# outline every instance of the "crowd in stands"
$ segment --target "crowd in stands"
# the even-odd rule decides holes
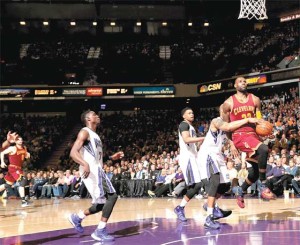
[[[168,37],[146,36],[142,35],[138,38],[135,34],[131,39],[124,41],[122,34],[117,34],[121,37],[107,40],[104,35],[101,39],[91,40],[86,40],[86,34],[75,40],[54,38],[54,40],[39,41],[35,40],[26,40],[27,47],[23,42],[8,49],[16,49],[25,54],[21,59],[20,54],[12,59],[4,54],[1,64],[2,70],[1,79],[3,84],[66,84],[71,79],[68,75],[73,74],[71,80],[83,84],[92,76],[96,77],[96,82],[101,84],[112,83],[165,83],[168,76],[168,82],[179,83],[196,83],[233,76],[237,73],[261,72],[278,69],[277,65],[285,56],[299,56],[299,23],[295,21],[285,23],[264,25],[260,30],[238,29],[234,37],[219,30],[211,30],[206,33],[176,35]],[[90,49],[95,50],[99,47],[99,53],[96,59],[88,58]]]
[[[104,153],[104,169],[114,185],[119,196],[131,196],[129,190],[131,182],[128,180],[143,180],[148,182],[143,184],[147,191],[142,196],[148,194],[153,197],[168,196],[176,197],[182,195],[186,189],[185,183],[180,170],[178,159],[180,152],[178,148],[178,125],[181,119],[178,110],[152,110],[150,111],[137,111],[127,114],[120,112],[102,116],[102,122],[98,130],[103,143]],[[37,162],[42,161],[41,154],[48,154],[51,148],[64,128],[65,119],[56,117],[50,118],[34,117],[22,118],[10,115],[4,119],[14,123],[14,129],[23,133],[27,142],[31,142],[28,146],[32,156],[31,161],[27,168],[30,193],[34,198],[46,198],[52,196],[60,198],[77,198],[89,196],[78,172],[78,165],[68,156],[73,142],[66,142],[69,146],[61,157],[58,165],[42,171]],[[300,102],[298,88],[292,88],[271,96],[262,97],[262,112],[264,119],[270,121],[274,126],[273,136],[263,138],[265,144],[269,146],[269,152],[267,172],[267,185],[278,196],[282,195],[284,190],[293,190],[300,197]],[[227,166],[230,173],[230,180],[238,179],[239,184],[243,182],[248,173],[246,162],[232,158],[229,150],[225,147],[224,151],[228,159]],[[216,108],[203,108],[195,111],[196,115],[195,125],[199,134],[205,135],[208,130],[210,120],[219,114]],[[125,157],[118,161],[112,161],[107,157],[120,150],[124,151]],[[249,192],[254,196],[259,195],[256,188],[262,183],[258,182],[249,187]],[[227,194],[231,196],[230,190]]]

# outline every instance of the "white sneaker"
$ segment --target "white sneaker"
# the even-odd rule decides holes
[[[21,207],[25,207],[29,206],[29,203],[26,201],[22,201]]]
[[[204,198],[203,195],[199,194],[194,197],[199,200]]]

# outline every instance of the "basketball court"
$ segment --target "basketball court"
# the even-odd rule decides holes
[[[192,199],[185,208],[186,216],[188,221],[183,223],[178,220],[173,210],[180,203],[181,199],[169,198],[122,198],[118,200],[108,223],[108,232],[116,238],[113,243],[101,243],[94,240],[90,236],[99,223],[100,214],[92,215],[83,220],[84,232],[80,234],[76,232],[66,217],[71,213],[88,208],[91,204],[91,199],[82,199],[78,200],[68,199],[50,199],[34,200],[30,206],[22,208],[20,200],[0,200],[0,245],[11,245],[20,244],[24,245],[53,244],[58,245],[79,244],[83,245],[96,244],[107,244],[138,245],[159,244],[163,245],[172,244],[197,245],[206,244],[210,245],[225,244],[252,245],[267,245],[271,244],[282,245],[288,244],[293,245],[300,244],[300,198],[279,198],[268,202],[257,198],[245,198],[246,208],[240,209],[233,198],[221,198],[218,203],[221,208],[234,211],[229,217],[219,220],[222,228],[218,230],[206,230],[203,225],[205,220],[206,214],[202,207],[205,200]],[[265,0],[241,0],[239,19],[252,19],[263,20],[268,18]]]
[[[234,212],[228,217],[220,220],[222,225],[220,230],[205,230],[203,224],[207,213],[201,208],[205,200],[192,199],[186,208],[186,216],[189,220],[185,223],[178,221],[173,209],[180,203],[180,199],[158,198],[123,198],[118,200],[108,224],[108,232],[116,238],[112,244],[207,244],[251,244],[255,245],[272,244],[300,244],[300,199],[293,198],[287,199],[281,198],[267,202],[256,198],[245,199],[246,209],[240,209],[236,204],[235,199],[220,199],[219,206],[224,209],[230,209]],[[1,219],[0,228],[0,244],[21,244],[25,245],[34,244],[101,244],[91,238],[91,234],[97,226],[100,218],[99,214],[89,216],[83,221],[84,233],[78,234],[67,219],[68,214],[89,207],[91,199],[73,200],[69,199],[35,200],[31,206],[24,208],[20,208],[20,200],[12,200],[4,201],[0,207],[0,215]]]

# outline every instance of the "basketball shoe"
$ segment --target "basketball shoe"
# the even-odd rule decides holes
[[[102,228],[104,229],[99,229],[97,228],[91,235],[91,237],[95,240],[103,242],[111,242],[115,240],[115,238],[107,233],[106,227]]]
[[[219,222],[215,221],[213,215],[209,215],[209,217],[208,215],[205,221],[204,226],[204,227],[208,229],[220,229],[220,227],[221,227]]]
[[[230,210],[223,210],[217,206],[215,208],[214,206],[213,213],[213,219],[216,220],[221,218],[225,218],[232,214],[232,211]],[[207,203],[204,203],[203,206],[203,208],[206,212],[207,210]]]
[[[265,184],[263,183],[259,188],[259,190],[261,198],[265,199],[266,200],[276,199],[275,198],[275,196]]]
[[[24,200],[22,200],[21,205],[21,207],[25,207],[29,206],[29,202]]]
[[[245,208],[245,204],[243,195],[243,191],[241,187],[240,186],[236,186],[232,188],[233,193],[235,193],[237,203],[240,208]]]
[[[77,214],[70,214],[68,217],[69,222],[71,223],[77,232],[82,233],[84,232],[84,230],[81,224],[82,220]]]
[[[175,214],[176,214],[178,219],[183,222],[186,222],[187,220],[185,216],[184,209],[184,207],[178,206],[174,209]]]

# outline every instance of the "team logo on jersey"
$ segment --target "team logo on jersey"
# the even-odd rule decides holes
[[[245,147],[246,148],[250,148],[249,144],[247,142],[243,142],[243,143]]]

